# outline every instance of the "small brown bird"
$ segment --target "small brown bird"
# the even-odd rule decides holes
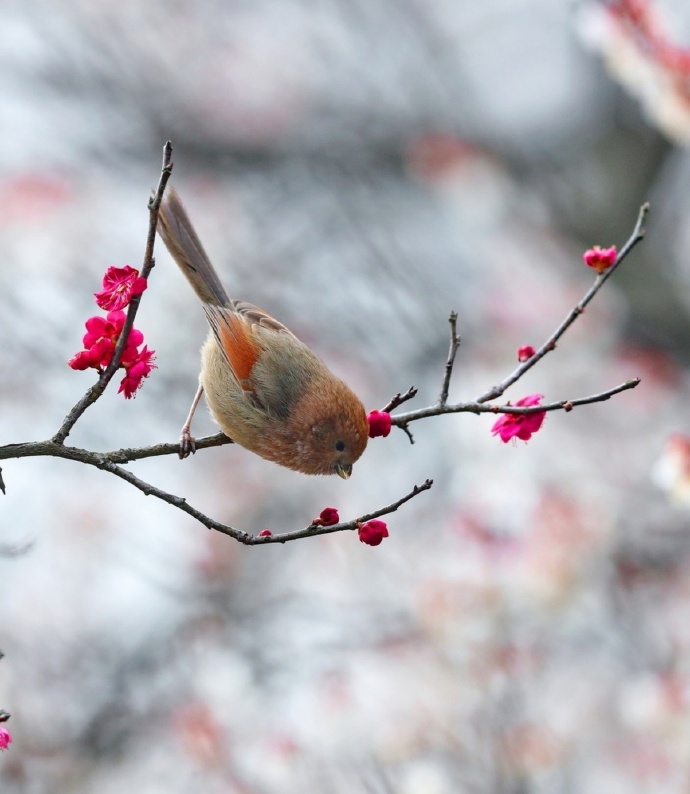
[[[201,301],[211,330],[201,350],[202,364],[199,387],[181,434],[181,458],[195,451],[190,429],[193,415],[203,392],[214,418],[225,434],[238,444],[266,459],[305,474],[335,474],[348,479],[354,463],[364,451],[368,438],[368,425],[365,410],[360,400],[342,381],[332,374],[321,360],[283,325],[265,312],[251,304],[229,298],[200,241],[176,192],[169,188],[160,207],[157,231]]]

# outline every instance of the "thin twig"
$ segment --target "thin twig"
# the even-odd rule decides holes
[[[412,446],[415,443],[413,434],[405,422],[400,424],[394,423],[403,430],[407,436]]]
[[[457,333],[457,320],[458,316],[455,311],[451,311],[449,316],[450,336],[449,350],[445,367],[443,382],[438,404],[441,406],[445,406],[447,402],[455,358],[460,344],[460,339]]]
[[[350,521],[328,526],[311,525],[303,529],[285,533],[266,536],[251,536],[244,542],[248,545],[260,545],[274,543],[282,543],[307,537],[357,529],[360,524],[375,518],[392,513],[404,504],[419,494],[430,489],[434,480],[428,479],[420,486],[415,485],[413,489],[406,495],[389,505]]]
[[[410,387],[405,394],[397,393],[381,411],[389,413],[396,408],[405,402],[414,398],[417,394],[418,390],[414,387]]]
[[[636,388],[641,382],[640,378],[636,377],[608,390],[592,395],[586,397],[545,404],[538,406],[513,406],[509,404],[502,406],[488,406],[493,413],[518,414],[524,414],[537,413],[543,411],[552,411],[561,410],[568,412],[577,407],[605,401],[622,392]]]
[[[574,399],[570,399],[534,406],[514,406],[509,403],[502,405],[490,405],[475,401],[443,406],[433,406],[392,417],[392,424],[400,427],[405,430],[408,423],[429,417],[455,413],[470,413],[479,414],[483,413],[524,415],[549,411],[561,410],[568,412],[575,407],[605,401],[617,394],[634,388],[641,382],[640,378],[635,378],[608,390],[590,396]]]
[[[132,298],[128,309],[127,316],[114,351],[111,362],[100,375],[97,382],[89,388],[82,398],[73,407],[52,440],[59,445],[63,443],[80,417],[102,394],[119,367],[120,359],[133,324],[141,299],[140,295]],[[158,185],[153,198],[149,202],[149,225],[143,262],[140,275],[147,279],[155,263],[153,257],[158,211],[168,181],[172,172],[172,146],[169,140],[164,146],[162,167]]]

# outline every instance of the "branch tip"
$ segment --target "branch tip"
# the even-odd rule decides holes
[[[414,445],[415,441],[414,442],[414,437],[406,422],[402,424],[398,425],[402,431],[406,434],[409,440],[411,445]]]
[[[457,333],[457,323],[458,313],[451,309],[448,321],[449,322],[450,336],[449,348],[442,383],[441,391],[439,396],[438,405],[441,407],[445,406],[447,402],[453,369],[456,356],[460,343],[460,339]]]
[[[396,408],[405,402],[412,399],[417,395],[418,391],[417,387],[410,387],[405,394],[397,393],[380,412],[389,413]]]

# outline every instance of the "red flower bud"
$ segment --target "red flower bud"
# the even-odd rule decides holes
[[[390,536],[385,522],[376,519],[372,519],[359,526],[358,533],[360,541],[372,546],[376,546],[380,544],[384,538]]]
[[[391,429],[392,423],[390,414],[386,412],[382,412],[375,410],[368,413],[367,420],[369,424],[369,437],[372,438],[381,436],[386,437],[389,435]]]
[[[536,351],[531,345],[521,346],[518,350],[518,361],[522,363],[530,359],[534,355]]]
[[[600,275],[615,263],[617,256],[617,250],[615,245],[608,248],[604,249],[596,245],[584,252],[583,259],[586,265],[595,269]]]
[[[338,509],[331,507],[326,507],[321,512],[318,518],[311,522],[316,525],[329,526],[337,524],[340,521]]]

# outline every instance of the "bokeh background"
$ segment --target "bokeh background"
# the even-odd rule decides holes
[[[315,349],[374,409],[414,384],[420,393],[410,408],[430,405],[439,393],[448,341],[448,313],[457,309],[462,339],[450,399],[473,399],[514,369],[519,345],[540,345],[593,281],[580,256],[592,244],[623,244],[643,201],[652,201],[648,235],[556,349],[506,396],[512,400],[539,391],[550,401],[592,394],[639,375],[642,385],[605,403],[550,416],[529,444],[504,445],[490,434],[492,419],[465,414],[415,423],[413,446],[400,431],[372,442],[349,482],[302,477],[232,447],[131,464],[132,471],[227,524],[249,531],[300,529],[329,504],[348,519],[393,501],[430,476],[436,485],[389,518],[390,539],[371,549],[350,532],[267,548],[245,548],[107,474],[55,458],[2,461],[7,494],[0,499],[0,707],[9,711],[13,743],[0,756],[2,794],[209,793],[250,794],[474,794],[687,792],[690,785],[690,430],[690,178],[687,64],[679,47],[690,44],[690,15],[684,0],[617,4],[516,0],[228,0],[8,1],[0,9],[0,444],[48,438],[94,378],[68,368],[107,266],[141,265],[147,224],[147,198],[158,177],[163,142],[173,139],[176,185],[231,293],[269,309]],[[176,439],[195,388],[205,317],[161,246],[137,322],[159,365],[132,402],[110,390],[79,422],[67,441],[99,451]],[[196,429],[213,433],[212,420],[201,411]]]

